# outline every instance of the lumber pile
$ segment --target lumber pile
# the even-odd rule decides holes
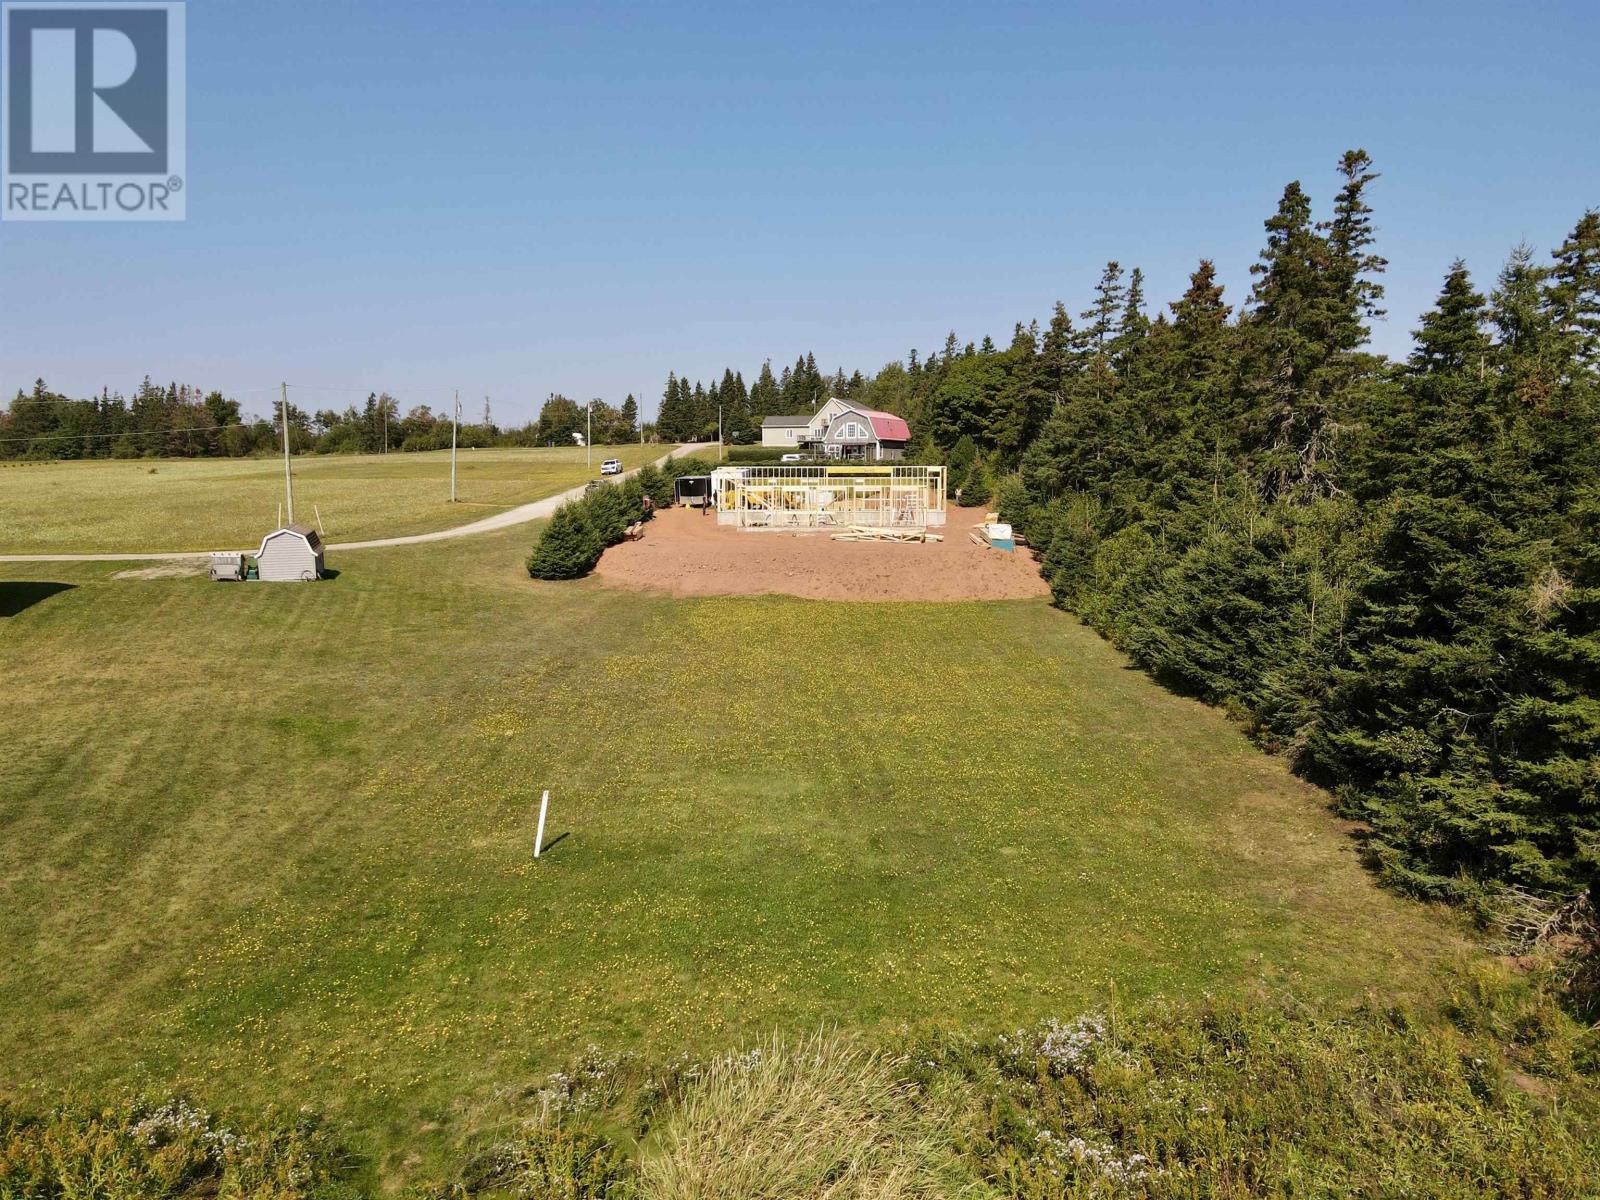
[[[832,534],[830,540],[849,541],[867,541],[905,543],[918,543],[943,540],[942,535],[931,533],[925,528],[914,529],[874,526],[852,525],[844,532]]]

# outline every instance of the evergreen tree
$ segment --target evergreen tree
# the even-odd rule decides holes
[[[691,440],[690,431],[691,414],[687,413],[681,397],[678,377],[674,372],[670,372],[662,397],[655,426],[658,436],[665,442],[682,442]]]
[[[752,418],[758,426],[762,418],[773,415],[787,415],[782,412],[782,392],[772,370],[770,359],[764,361],[755,382],[750,391],[749,405]]]
[[[1370,364],[1352,354],[1367,338],[1365,317],[1382,293],[1366,276],[1382,268],[1383,260],[1370,253],[1370,218],[1363,192],[1374,176],[1364,153],[1356,150],[1341,160],[1346,182],[1327,238],[1312,223],[1310,201],[1297,181],[1287,186],[1275,215],[1266,222],[1267,244],[1251,272],[1257,277],[1248,324],[1250,355],[1248,381],[1256,406],[1255,422],[1262,487],[1267,498],[1287,497],[1303,502],[1331,494],[1340,412],[1363,383]]]
[[[1080,317],[1086,324],[1080,335],[1084,344],[1098,355],[1104,355],[1117,329],[1118,319],[1126,303],[1126,294],[1122,281],[1122,268],[1118,262],[1112,261],[1107,264],[1095,289],[1095,298],[1091,307],[1080,313]]]
[[[1051,320],[1041,342],[1041,382],[1049,394],[1053,406],[1058,406],[1063,402],[1079,368],[1079,359],[1075,348],[1078,344],[1078,336],[1064,304],[1058,300],[1054,306]]]
[[[558,508],[542,533],[527,563],[527,569],[531,577],[544,580],[564,580],[578,578],[589,573],[605,548],[602,538],[590,521],[587,507],[583,501],[567,502]]]
[[[1145,303],[1142,270],[1136,266],[1131,272],[1116,330],[1113,352],[1119,358],[1129,353],[1149,332],[1150,322],[1144,310]]]
[[[1562,352],[1579,369],[1600,369],[1600,212],[1591,209],[1585,213],[1569,236],[1552,255],[1555,262],[1549,273],[1548,308],[1552,329],[1562,344]]]
[[[718,388],[718,394],[723,406],[723,422],[725,439],[731,442],[749,441],[754,427],[750,417],[749,402],[742,379],[730,369],[726,369]]]
[[[1335,327],[1331,340],[1335,349],[1351,351],[1366,343],[1369,334],[1367,322],[1385,316],[1378,303],[1384,296],[1384,288],[1370,277],[1382,273],[1388,262],[1370,250],[1376,239],[1371,220],[1372,209],[1365,202],[1365,192],[1380,175],[1371,170],[1372,160],[1365,150],[1353,149],[1343,155],[1338,168],[1345,181],[1336,198],[1334,219],[1325,226],[1331,253],[1329,286],[1333,294]]]
[[[696,381],[685,408],[691,415],[690,436],[692,440],[709,440],[714,434],[716,423],[716,410],[708,395],[707,390],[700,381]],[[686,380],[680,382],[680,388],[686,390],[688,386]]]

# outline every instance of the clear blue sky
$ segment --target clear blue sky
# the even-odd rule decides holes
[[[225,389],[260,411],[278,379],[301,385],[303,407],[339,407],[356,396],[319,388],[388,389],[404,403],[444,404],[456,385],[471,413],[491,394],[501,423],[531,416],[548,391],[618,400],[631,389],[652,412],[668,368],[702,378],[814,350],[821,366],[870,369],[945,338],[1006,340],[1015,320],[1045,319],[1058,296],[1076,312],[1108,257],[1145,268],[1154,302],[1174,299],[1199,256],[1214,257],[1237,304],[1282,184],[1299,177],[1325,213],[1340,151],[1364,145],[1384,174],[1374,191],[1392,315],[1375,333],[1376,348],[1399,353],[1452,258],[1464,255],[1485,287],[1519,238],[1546,252],[1599,197],[1600,4],[1371,5],[1190,5],[796,5],[777,10],[666,2],[633,8],[395,0],[194,1],[189,4],[189,218],[185,224],[0,224],[0,386],[8,396],[40,375],[69,394],[135,386],[142,373]]]

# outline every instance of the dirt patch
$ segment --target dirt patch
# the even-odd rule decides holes
[[[119,580],[155,580],[187,577],[207,574],[208,564],[201,562],[173,561],[149,567],[125,570],[114,573],[113,578]]]
[[[606,551],[595,572],[607,584],[620,587],[664,590],[680,596],[786,594],[817,599],[856,601],[953,601],[1028,598],[1050,594],[1031,554],[1024,550],[1008,553],[973,544],[967,534],[985,516],[982,509],[950,509],[943,541],[910,544],[833,541],[827,534],[740,530],[719,526],[714,515],[677,507],[658,514],[638,542],[624,542]]]

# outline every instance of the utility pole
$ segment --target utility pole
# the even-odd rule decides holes
[[[484,424],[487,430],[492,427],[490,398],[487,394],[484,398]]]
[[[288,521],[291,526],[294,522],[294,505],[292,485],[292,474],[290,462],[290,430],[289,411],[287,399],[287,383],[280,383],[282,408],[283,444]]]
[[[387,455],[388,451],[387,421],[389,400],[386,393],[379,400],[382,416],[383,438],[383,453]]]
[[[586,466],[592,469],[592,419],[593,399],[586,405],[586,435],[585,439],[586,451]]]
[[[451,462],[451,503],[456,502],[457,494],[457,471],[456,467],[457,453],[457,428],[460,413],[459,388],[454,393],[452,424]]]
[[[718,410],[717,437],[719,450],[718,455],[718,463],[722,461],[724,452],[723,447],[723,410],[722,405],[719,401]]]

